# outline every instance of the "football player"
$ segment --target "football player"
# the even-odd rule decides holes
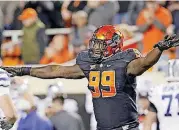
[[[179,64],[179,60],[170,60],[169,63],[169,77],[167,77],[167,79],[168,83],[158,86],[152,88],[149,95],[150,104],[149,107],[149,111],[144,122],[144,130],[151,130],[151,127],[152,125],[154,121],[155,123],[158,116],[160,130],[178,130],[179,126],[179,122],[178,124],[179,118],[179,72],[178,68]]]
[[[2,110],[2,114],[0,118],[0,128],[2,128],[2,130],[8,130],[12,128],[17,118],[15,108],[14,110],[14,106],[11,99],[9,95],[9,90],[10,82],[11,84],[10,78],[8,73],[2,69],[0,69],[0,109]],[[6,117],[3,117],[4,116]]]
[[[133,130],[138,130],[138,114],[136,106],[136,94],[135,89],[136,85],[135,80],[136,76],[140,75],[154,65],[159,59],[163,51],[168,49],[179,45],[179,39],[175,36],[167,36],[161,41],[157,43],[154,47],[145,57],[141,57],[141,54],[135,49],[129,49],[122,52],[123,40],[123,36],[121,32],[112,25],[105,25],[98,28],[94,33],[89,43],[89,49],[85,51],[80,52],[77,57],[75,65],[71,66],[49,65],[41,67],[2,67],[10,73],[15,76],[15,75],[19,76],[28,75],[40,78],[46,79],[59,78],[74,79],[78,79],[86,77],[88,79],[89,83],[88,87],[92,94],[94,111],[97,122],[97,129],[100,130],[128,129]]]
[[[150,103],[148,99],[150,88],[154,86],[153,85],[151,78],[149,76],[143,75],[145,76],[138,76],[137,79],[137,88],[136,86],[137,94],[137,102],[139,117],[139,130],[143,130],[143,127],[146,115],[148,112],[148,108]],[[150,130],[160,130],[155,128],[157,127],[155,126],[157,126],[158,129],[158,124],[157,125],[155,121],[152,125],[152,129]]]

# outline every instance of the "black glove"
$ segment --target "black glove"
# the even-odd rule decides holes
[[[166,35],[163,41],[161,41],[158,43],[154,45],[154,48],[158,47],[159,49],[159,50],[163,51],[169,49],[169,48],[179,46],[179,39],[178,37],[177,39],[175,34],[170,36],[168,35]]]
[[[0,121],[0,128],[2,128],[2,130],[8,130],[12,128],[14,124],[12,124],[5,119],[6,118],[1,118]]]
[[[9,74],[10,72],[10,76],[12,77],[17,76],[30,75],[30,73],[31,67],[0,67],[0,68],[6,70]]]

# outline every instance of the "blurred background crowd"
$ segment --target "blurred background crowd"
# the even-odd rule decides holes
[[[79,52],[88,48],[88,42],[94,30],[100,26],[106,24],[112,24],[119,28],[124,35],[124,50],[130,48],[137,48],[144,55],[152,49],[154,44],[162,40],[165,35],[174,33],[179,34],[179,1],[113,1],[102,0],[94,1],[24,1],[20,1],[0,1],[0,42],[1,48],[0,50],[1,64],[5,66],[47,64],[54,63],[61,64],[66,63],[71,64]],[[27,129],[32,130],[31,124],[34,126],[33,130],[51,130],[53,126],[58,130],[95,130],[96,123],[94,117],[90,94],[83,89],[78,93],[68,94],[68,98],[64,96],[64,92],[60,89],[63,85],[56,81],[52,85],[50,81],[46,85],[46,93],[40,94],[37,92],[41,91],[44,84],[41,80],[35,80],[29,79],[29,85],[38,96],[36,103],[32,101],[33,94],[26,94],[24,90],[13,89],[16,95],[22,99],[19,106],[17,105],[21,111],[22,116],[17,127],[18,130],[22,130]],[[170,50],[165,52],[161,58],[159,63],[149,71],[166,71],[166,64],[169,59],[174,59],[179,57],[179,48],[174,49],[172,47]],[[148,90],[143,90],[140,96],[139,104],[141,103],[144,109],[147,107],[147,94]],[[38,107],[36,106],[40,106],[40,114],[43,117],[48,117],[48,119],[39,117],[37,113]],[[77,86],[86,86],[86,83],[82,83],[80,82],[75,82]],[[74,83],[69,84],[65,81],[64,86],[73,87]],[[76,92],[78,88],[71,89],[66,93]],[[52,96],[57,90],[61,95]],[[45,124],[43,129],[39,127],[39,123]],[[23,80],[22,86],[28,86]],[[157,75],[158,80],[161,77]],[[145,114],[143,110],[141,115]],[[148,85],[148,81],[144,83]],[[40,86],[39,90],[36,86]],[[53,89],[52,94],[49,93]],[[61,109],[65,107],[65,111]],[[34,122],[31,120],[37,120]],[[68,125],[69,129],[66,128]],[[68,113],[73,113],[72,115]]]
[[[140,1],[104,1],[101,0],[97,1],[32,1],[0,2],[0,30],[1,52],[1,58],[3,62],[3,65],[35,64],[62,63],[74,59],[78,53],[88,47],[88,42],[94,30],[98,27],[105,24],[113,24],[120,28],[125,37],[124,50],[131,47],[139,49],[144,55],[150,50],[151,50],[154,44],[162,39],[165,34],[179,33],[179,25],[177,21],[179,17],[178,13],[179,9],[179,3],[174,1],[154,1],[150,2]],[[178,50],[172,49],[166,54],[166,58],[176,58],[179,54]],[[12,31],[14,30],[23,30],[21,31]]]

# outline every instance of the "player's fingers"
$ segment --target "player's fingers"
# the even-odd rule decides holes
[[[174,35],[169,36],[167,40],[172,40],[176,38],[176,34],[172,34]]]
[[[7,75],[10,77],[12,77],[12,74],[8,72]]]
[[[176,37],[176,34],[173,34],[169,37],[172,39]]]
[[[165,35],[164,38],[164,39],[168,39],[169,35]]]
[[[169,36],[170,35],[165,35],[164,40],[168,40]]]
[[[176,38],[172,40],[171,41],[172,44],[177,43],[179,42],[179,38]]]
[[[175,47],[179,46],[179,43],[175,44],[172,46]]]
[[[174,34],[172,35],[166,35],[164,39],[166,41],[170,41],[171,43],[171,39],[172,40],[177,36]]]
[[[174,43],[173,44],[172,46],[174,47],[179,46],[179,41]]]
[[[173,38],[174,37],[173,33],[172,35],[165,35],[164,39],[167,40],[169,40]]]
[[[178,38],[174,40],[176,41],[175,42],[179,43],[179,38]]]

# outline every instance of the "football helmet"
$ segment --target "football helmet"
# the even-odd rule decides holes
[[[103,25],[105,26],[101,26],[97,29],[95,31],[93,34],[93,35],[89,42],[89,52],[90,58],[94,59],[92,60],[100,61],[109,57],[113,55],[122,49],[123,45],[123,40],[124,38],[121,32],[115,26],[109,25]]]
[[[177,81],[178,83],[179,79],[179,66],[178,68],[179,64],[179,59],[171,59],[173,60],[169,60],[168,63],[168,75],[166,79],[168,82],[172,82]]]

